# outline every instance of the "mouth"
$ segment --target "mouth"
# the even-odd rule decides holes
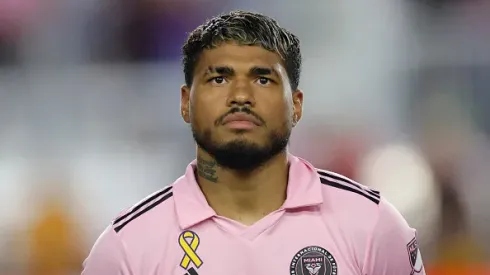
[[[224,125],[228,128],[235,130],[250,130],[255,128],[258,127],[257,125],[249,121],[234,121],[227,123]]]
[[[258,119],[251,115],[242,113],[235,113],[225,117],[223,120],[223,125],[227,127],[228,128],[236,130],[250,130],[255,128],[261,126],[262,123]]]

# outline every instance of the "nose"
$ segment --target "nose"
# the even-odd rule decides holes
[[[230,94],[228,99],[227,104],[230,107],[235,105],[240,106],[249,105],[247,106],[254,107],[256,103],[254,96],[253,90],[249,82],[248,84],[246,80],[236,80],[234,85],[232,86],[230,90]]]

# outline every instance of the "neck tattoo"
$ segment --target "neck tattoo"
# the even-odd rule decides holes
[[[218,179],[216,175],[216,169],[217,165],[215,161],[210,160],[212,161],[205,160],[199,157],[197,159],[197,171],[198,175],[209,181],[216,183],[217,183]]]

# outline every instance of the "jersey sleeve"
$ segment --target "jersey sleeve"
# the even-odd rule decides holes
[[[363,275],[425,275],[425,270],[423,265],[421,253],[418,246],[416,235],[416,230],[410,227],[398,211],[388,202],[382,199],[379,206],[378,219],[373,229],[367,246],[364,264]]]
[[[88,256],[84,261],[82,275],[134,275],[131,271],[123,245],[113,228],[110,225],[100,236],[95,243]]]

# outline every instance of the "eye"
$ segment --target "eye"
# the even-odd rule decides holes
[[[216,84],[222,84],[226,83],[226,81],[225,77],[221,76],[217,76],[219,77],[214,77],[208,80],[208,82]]]
[[[260,85],[264,85],[264,86],[269,84],[273,81],[271,79],[264,77],[259,77],[257,80],[257,81]]]

